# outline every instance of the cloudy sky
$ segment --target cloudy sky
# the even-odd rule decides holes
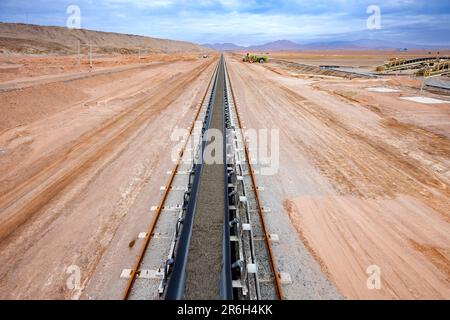
[[[276,40],[285,39],[303,43],[326,39],[341,40],[373,39],[420,44],[450,44],[450,0],[286,0],[276,1],[246,0],[94,0],[49,0],[45,1],[13,0],[0,0],[0,22],[20,22],[47,25],[66,26],[68,16],[67,11],[68,5],[77,5],[81,11],[81,28],[144,35],[156,37],[191,41],[199,43],[231,42],[242,45],[259,44]],[[366,23],[369,16],[366,9],[371,5],[378,5],[381,10],[381,29],[368,29]]]

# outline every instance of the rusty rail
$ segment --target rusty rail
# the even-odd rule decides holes
[[[282,300],[284,299],[284,295],[280,278],[280,275],[277,269],[276,263],[272,247],[270,242],[270,238],[265,221],[264,214],[264,208],[262,205],[261,198],[257,187],[256,180],[253,169],[251,164],[248,146],[246,141],[244,139],[245,154],[246,160],[248,164],[249,171],[255,194],[257,205],[261,223],[265,237],[265,241],[268,251],[270,259],[270,263],[272,271],[274,275],[276,292],[279,299]],[[237,119],[242,136],[244,137],[241,121],[240,114],[236,101],[233,88],[231,82],[229,72],[227,72],[228,82],[230,87],[234,105],[236,110]]]
[[[196,122],[200,114],[213,80],[216,72],[214,71],[201,102],[196,112],[196,114],[189,130],[189,135],[187,139],[178,155],[178,158],[165,189],[163,196],[160,201],[153,219],[151,223],[144,243],[141,249],[141,251],[132,270],[128,283],[123,296],[122,300],[126,300],[128,299],[136,279],[137,272],[140,266],[145,255],[150,242],[157,223],[163,209],[172,185],[176,175],[186,148],[189,141],[189,136],[192,135]]]

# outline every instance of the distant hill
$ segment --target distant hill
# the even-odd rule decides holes
[[[254,51],[254,50],[263,51],[295,51],[302,50],[302,46],[301,45],[288,40],[280,40],[272,42],[270,42],[262,45],[252,46],[251,46],[247,49]]]
[[[12,52],[34,54],[59,54],[76,53],[78,42],[79,40],[84,45],[83,49],[86,50],[87,44],[91,41],[93,48],[93,52],[110,53],[118,52],[123,53],[136,53],[140,48],[155,53],[171,53],[194,52],[201,52],[210,51],[210,49],[199,45],[187,42],[153,38],[141,36],[106,32],[94,31],[82,29],[71,29],[60,27],[54,27],[0,22],[0,52]]]
[[[374,50],[387,50],[402,49],[429,50],[450,49],[450,45],[444,45],[440,46],[434,45],[421,45],[380,40],[364,39],[352,41],[336,41],[326,40],[300,44],[287,40],[280,40],[259,45],[247,46],[239,46],[232,43],[212,44],[203,45],[218,51],[290,51],[313,50],[363,50],[367,49]]]
[[[245,50],[246,47],[236,45],[232,43],[217,43],[213,44],[202,44],[203,47],[205,47],[209,48],[213,50],[220,51],[234,51]]]
[[[291,41],[287,40],[280,40],[271,42],[260,45],[255,45],[246,47],[244,46],[239,46],[232,43],[225,43],[207,44],[202,45],[217,51],[277,51],[294,51],[301,50],[302,46]]]
[[[232,43],[226,43],[206,44],[202,45],[214,50],[219,51],[291,51],[302,50],[300,45],[288,40],[279,40],[277,41],[271,42],[260,45],[248,46],[239,46]]]

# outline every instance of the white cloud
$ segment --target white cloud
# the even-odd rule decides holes
[[[203,14],[177,16],[175,24],[173,17],[153,17],[151,21],[151,29],[158,30],[171,37],[180,38],[180,36],[192,35],[191,41],[202,41],[201,39],[206,33],[212,41],[237,41],[241,44],[250,44],[255,42],[273,39],[295,39],[306,38],[311,35],[315,35],[335,33],[342,33],[365,28],[365,20],[357,19],[342,19],[342,14],[338,13],[331,15],[302,15],[268,14],[263,15],[248,13],[240,13],[236,11],[222,14],[215,14],[201,15]],[[179,29],[183,30],[183,35],[179,34]]]
[[[296,40],[307,40],[317,38],[324,38],[335,35],[338,40],[354,37],[381,36],[391,37],[391,40],[404,40],[403,36],[407,36],[414,41],[427,42],[430,38],[445,42],[450,36],[449,16],[450,12],[450,3],[440,0],[297,0],[264,1],[260,0],[85,0],[76,0],[82,9],[83,19],[83,27],[99,30],[121,32],[200,42],[236,42],[240,44],[252,44],[281,39]],[[2,21],[29,22],[28,12],[40,11],[34,14],[31,21],[35,23],[57,25],[66,22],[65,10],[57,13],[55,2],[41,1],[32,2],[13,0],[0,0],[0,17]],[[366,26],[366,9],[369,4],[380,4],[382,13],[382,29],[380,33],[374,32],[368,34]],[[421,34],[420,40],[414,37]]]
[[[164,8],[172,6],[177,2],[181,2],[180,1],[174,0],[103,0],[103,3],[111,5],[133,5],[139,8]]]

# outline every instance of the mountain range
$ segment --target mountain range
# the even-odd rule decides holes
[[[425,45],[378,40],[368,39],[359,39],[361,40],[347,41],[330,41],[326,40],[322,41],[316,41],[302,44],[287,40],[279,40],[266,43],[261,45],[241,46],[231,43],[202,44],[202,46],[210,48],[219,51],[290,51],[313,50],[362,50],[366,49],[375,50],[412,49],[419,50],[435,50],[450,49],[450,45]]]
[[[141,36],[108,32],[95,31],[82,29],[70,29],[62,27],[32,25],[19,23],[4,23],[0,22],[0,52],[35,54],[72,54],[76,52],[78,43],[81,42],[81,50],[87,50],[88,43],[91,43],[94,52],[110,53],[118,52],[125,53],[137,53],[139,48],[154,53],[210,52],[210,50],[193,43],[182,41],[178,41]]]

